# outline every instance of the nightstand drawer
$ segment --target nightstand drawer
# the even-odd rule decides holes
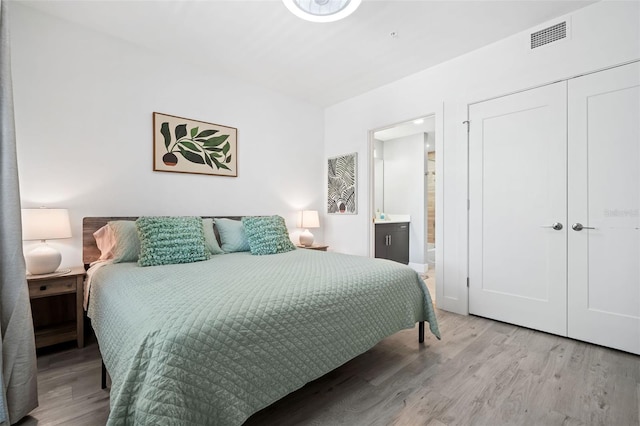
[[[76,277],[61,277],[61,278],[42,280],[41,281],[35,280],[29,282],[29,295],[31,299],[69,293],[76,293]]]

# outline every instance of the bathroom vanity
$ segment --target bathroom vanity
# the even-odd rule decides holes
[[[405,264],[409,264],[409,229],[410,223],[408,220],[400,218],[395,220],[375,220],[375,257],[387,259]]]

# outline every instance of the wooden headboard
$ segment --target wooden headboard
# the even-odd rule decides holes
[[[85,269],[88,269],[89,264],[99,259],[101,254],[96,244],[93,233],[105,225],[110,221],[121,220],[129,220],[134,221],[139,217],[84,217],[83,221],[82,244],[83,242],[82,256]],[[240,220],[242,216],[202,216],[202,218],[224,218],[236,220]],[[220,237],[217,229],[215,226],[214,231],[219,243],[220,243]]]

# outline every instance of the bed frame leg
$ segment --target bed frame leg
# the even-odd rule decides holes
[[[101,389],[106,389],[107,385],[107,372],[106,367],[103,361],[101,359]]]
[[[421,321],[420,323],[419,321],[418,337],[419,344],[424,342],[424,321]],[[104,364],[103,365],[104,367]]]

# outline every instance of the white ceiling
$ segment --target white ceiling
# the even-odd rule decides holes
[[[332,23],[313,23],[304,21],[291,14],[280,0],[138,1],[96,0],[69,1],[55,0],[38,1],[22,0],[21,2],[46,13],[87,26],[130,42],[163,53],[171,64],[189,63],[195,65],[322,106],[330,105],[448,60],[587,5],[595,1],[570,0],[446,1],[419,0],[408,1],[390,0],[386,1],[364,0],[359,9],[346,19]],[[391,31],[397,33],[396,39],[390,36]]]

